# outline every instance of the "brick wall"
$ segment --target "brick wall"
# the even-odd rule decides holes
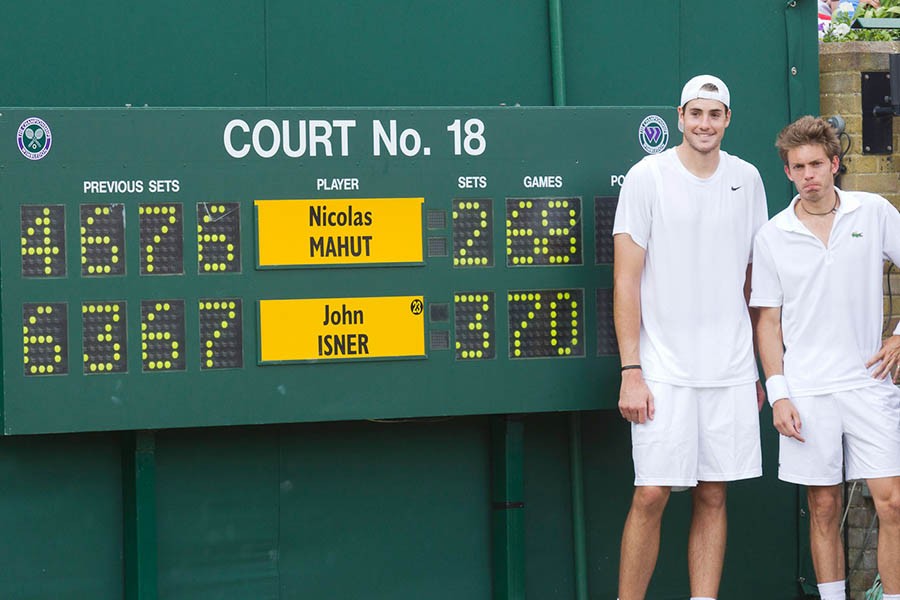
[[[842,43],[819,43],[820,80],[820,114],[825,117],[840,115],[845,119],[851,146],[843,160],[846,170],[839,184],[842,189],[880,193],[900,209],[900,117],[893,118],[893,153],[889,155],[863,155],[861,104],[861,72],[888,71],[888,54],[900,52],[900,42],[847,42]],[[864,484],[860,481],[851,495],[846,523],[848,540],[849,586],[852,600],[864,600],[864,590],[870,587],[877,570],[875,549],[877,545],[878,529],[873,503]],[[885,299],[886,331],[892,331],[900,318],[900,268],[885,264]],[[893,297],[887,294],[888,285],[893,292]]]

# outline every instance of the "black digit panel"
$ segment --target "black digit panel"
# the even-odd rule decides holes
[[[25,303],[23,307],[23,350],[24,372],[25,376],[59,375],[68,373],[68,336],[67,303]]]
[[[508,308],[510,337],[509,344],[509,355],[511,359],[548,357],[575,357],[584,356],[583,289],[552,289],[548,290],[522,290],[508,292]]]
[[[65,243],[66,238],[65,209],[64,205],[22,205],[21,210],[21,240],[22,274],[26,278],[65,277],[67,273]]]
[[[83,369],[84,374],[127,373],[127,334],[126,305],[125,301],[96,301],[82,303]]]
[[[173,371],[185,370],[185,306],[183,300],[143,300],[141,306],[142,370],[146,372]]]
[[[583,261],[581,218],[581,198],[507,198],[506,204],[507,246],[507,266],[580,265]]]
[[[80,208],[81,276],[123,275],[125,271],[125,210],[123,204],[84,204]]]
[[[455,356],[457,360],[468,360],[493,359],[496,355],[495,313],[494,306],[494,292],[486,291],[479,292],[454,293],[454,304]]]
[[[214,369],[241,368],[243,364],[242,349],[243,345],[242,330],[242,303],[240,298],[214,299],[200,299],[198,304],[200,333],[200,360],[201,370]]]
[[[227,273],[241,273],[240,244],[240,212],[238,203],[197,203],[198,272],[202,274]]]
[[[493,234],[492,201],[488,199],[458,199],[453,201],[452,223],[453,237],[453,263],[455,267],[488,267],[494,265],[493,252]]]
[[[162,204],[143,204],[139,206],[140,260],[140,275],[164,275],[183,274],[183,213],[181,204],[166,203]]]

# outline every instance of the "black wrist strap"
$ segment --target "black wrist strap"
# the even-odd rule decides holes
[[[631,370],[636,369],[641,369],[641,365],[639,364],[631,364],[629,365],[624,365],[621,367],[621,371]]]

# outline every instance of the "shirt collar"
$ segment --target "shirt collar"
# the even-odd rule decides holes
[[[776,226],[783,230],[791,232],[805,232],[808,230],[802,224],[795,212],[794,208],[799,199],[799,193],[792,200],[789,206],[776,215],[773,220]],[[835,186],[835,191],[838,195],[840,204],[837,210],[837,215],[848,213],[855,211],[860,205],[859,199],[852,194],[844,192]]]

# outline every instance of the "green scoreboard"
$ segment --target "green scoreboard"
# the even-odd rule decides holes
[[[612,228],[619,185],[631,164],[667,147],[675,109],[655,107],[577,108],[487,108],[81,109],[0,109],[0,326],[2,330],[2,421],[4,434],[15,434],[590,409],[616,405],[619,359],[612,320]]]

